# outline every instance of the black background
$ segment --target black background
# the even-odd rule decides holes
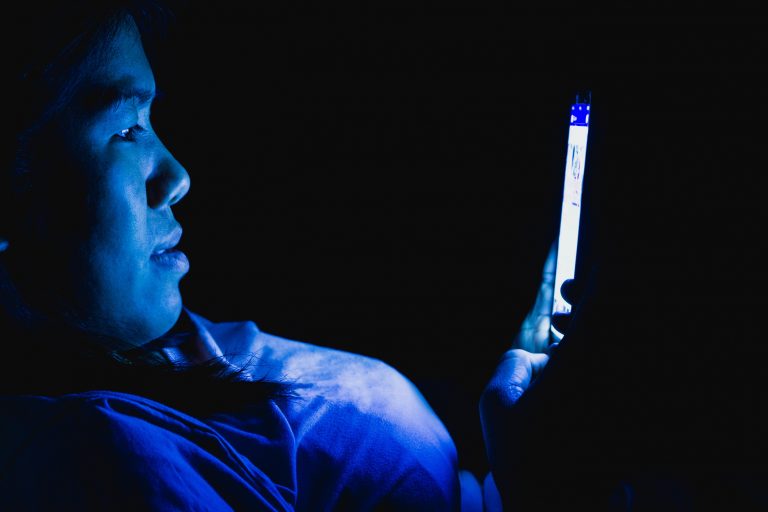
[[[381,358],[415,382],[446,424],[458,446],[462,466],[481,474],[486,469],[476,403],[479,394],[535,297],[542,263],[557,230],[570,105],[577,91],[591,90],[593,105],[588,191],[591,246],[608,249],[617,238],[643,249],[623,252],[674,267],[679,280],[657,299],[671,303],[704,301],[685,284],[717,274],[727,258],[731,276],[755,278],[755,267],[730,264],[730,258],[760,225],[759,135],[750,129],[761,124],[763,108],[757,81],[766,54],[761,22],[750,10],[713,14],[549,6],[542,10],[491,6],[360,5],[267,7],[216,3],[183,7],[154,65],[159,87],[165,94],[155,106],[155,128],[192,177],[191,192],[175,209],[185,229],[183,244],[193,266],[182,284],[186,306],[215,321],[254,320],[264,332]],[[685,238],[716,231],[737,235],[702,252]],[[751,223],[735,226],[717,215],[736,209]]]

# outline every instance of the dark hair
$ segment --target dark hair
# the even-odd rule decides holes
[[[0,234],[15,236],[7,220],[27,207],[27,190],[36,184],[29,169],[38,169],[37,159],[56,152],[45,132],[57,112],[70,100],[78,85],[79,69],[105,48],[111,37],[129,17],[137,24],[146,46],[163,33],[172,17],[169,5],[153,0],[80,0],[64,3],[31,1],[23,2],[21,13],[2,24],[14,24],[16,30],[3,30],[6,36],[11,34],[12,40],[0,42],[6,67],[4,81],[11,89],[11,121],[4,124],[0,145]],[[158,400],[186,411],[203,414],[245,406],[272,398],[292,397],[290,385],[282,382],[252,381],[243,378],[247,373],[247,367],[233,368],[225,359],[215,358],[198,365],[178,365],[161,358],[158,352],[140,350],[124,353],[108,352],[95,336],[44,315],[33,316],[30,309],[13,297],[18,293],[5,267],[12,257],[4,255],[0,265],[0,330],[7,361],[30,361],[30,370],[24,377],[12,372],[0,372],[0,393],[58,395],[97,389],[106,389],[137,394]]]
[[[133,18],[149,48],[171,21],[171,10],[160,2],[153,0],[114,0],[110,1],[80,0],[65,3],[32,0],[20,3],[15,16],[5,18],[1,31],[0,51],[4,65],[3,82],[6,87],[9,108],[0,139],[0,229],[5,235],[12,226],[6,222],[27,201],[25,191],[30,185],[28,170],[34,166],[32,160],[45,153],[34,147],[43,139],[42,134],[54,116],[71,98],[79,83],[80,69],[92,57],[105,50],[105,44],[126,19]]]
[[[206,416],[218,412],[231,412],[270,400],[291,399],[295,396],[291,384],[283,381],[265,380],[252,380],[247,376],[253,362],[258,362],[257,355],[251,355],[252,361],[239,366],[231,366],[224,357],[218,357],[196,364],[172,364],[157,350],[140,348],[127,352],[106,351],[101,338],[64,325],[49,324],[31,329],[3,328],[5,360],[29,362],[23,372],[7,370],[0,372],[0,394],[57,396],[94,390],[110,390],[138,395],[155,400],[190,414]]]

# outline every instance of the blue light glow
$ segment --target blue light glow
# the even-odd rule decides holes
[[[554,292],[552,313],[568,314],[571,310],[571,305],[566,302],[561,294],[561,286],[565,281],[574,277],[575,273],[579,228],[582,189],[585,166],[589,120],[590,105],[582,103],[575,103],[571,108],[570,123],[564,181],[563,196],[554,288]],[[562,339],[563,335],[552,326],[552,334],[557,340]]]

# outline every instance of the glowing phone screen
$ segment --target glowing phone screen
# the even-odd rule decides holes
[[[590,108],[590,103],[579,103],[577,97],[577,102],[572,105],[571,109],[561,215],[553,298],[553,313],[569,313],[572,307],[564,300],[561,294],[561,287],[564,281],[573,278],[575,274],[581,204],[582,188],[585,168]],[[563,334],[556,330],[553,325],[551,331],[558,340],[563,338]]]

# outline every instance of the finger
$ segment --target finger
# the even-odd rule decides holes
[[[529,386],[532,379],[536,377],[539,373],[546,365],[549,359],[548,355],[541,353],[533,353],[520,349],[511,349],[504,354],[501,361],[497,367],[495,377],[500,379],[509,385],[519,386],[525,389]]]
[[[545,366],[549,358],[546,354],[538,354],[519,349],[512,349],[505,353],[486,389],[486,393],[493,397],[495,402],[505,407],[513,405],[528,388],[533,380]]]
[[[550,317],[552,308],[557,250],[557,243],[552,243],[543,267],[542,278],[534,304],[522,323],[521,328],[513,343],[514,347],[523,349],[532,352],[541,352],[545,351],[550,341]]]
[[[544,315],[548,316],[551,314],[553,297],[553,290],[555,278],[557,254],[557,243],[551,245],[544,264],[542,274],[542,279],[534,306],[533,311],[538,315]]]
[[[553,242],[550,247],[544,266],[542,274],[542,280],[550,283],[554,283],[556,269],[557,255],[557,242]]]
[[[577,303],[580,299],[582,295],[583,290],[581,284],[582,284],[581,280],[569,279],[565,280],[561,286],[561,295],[569,304],[573,305]]]
[[[517,367],[521,366],[529,370],[529,377],[534,378],[545,367],[549,359],[548,355],[543,353],[533,353],[519,349],[511,349],[504,354],[502,358],[502,362],[512,360]]]
[[[491,467],[506,463],[508,454],[517,448],[521,438],[511,433],[514,428],[519,428],[520,424],[511,413],[518,410],[517,403],[550,359],[544,354],[535,354],[517,349],[513,349],[506,352],[488,384],[481,395],[479,403],[480,420]]]
[[[572,315],[571,313],[564,314],[562,313],[557,313],[551,316],[551,324],[558,332],[563,334],[567,334]]]
[[[572,305],[574,300],[573,294],[574,292],[574,279],[566,279],[562,284],[560,290],[561,295],[568,303]]]
[[[553,243],[550,248],[544,263],[541,282],[533,310],[540,314],[550,314],[552,305],[553,291],[555,278],[557,254],[557,244]]]
[[[549,315],[532,311],[525,319],[518,333],[513,342],[513,347],[536,353],[545,351],[550,342],[550,328],[551,324]]]

